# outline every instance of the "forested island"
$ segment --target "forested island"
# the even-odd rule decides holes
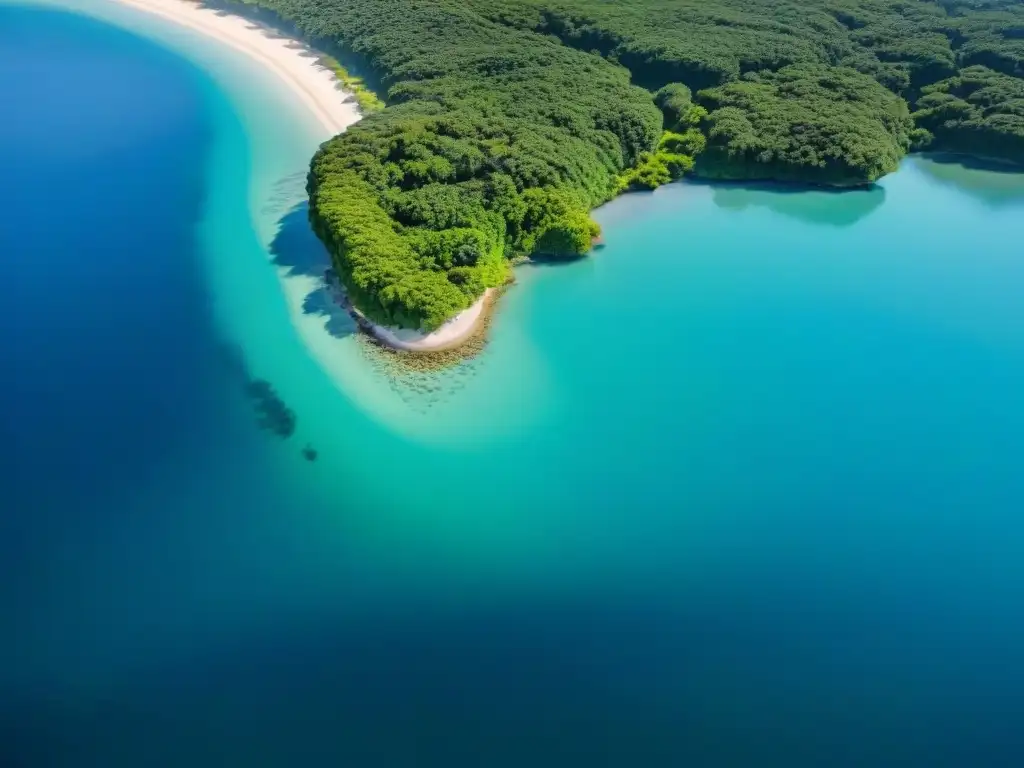
[[[384,102],[355,126],[324,145],[313,160],[308,183],[312,226],[329,249],[354,304],[377,323],[432,330],[507,278],[513,258],[531,255],[570,256],[587,252],[599,233],[589,211],[626,189],[651,189],[687,174],[714,179],[763,179],[836,186],[865,185],[894,170],[909,150],[964,153],[1009,163],[1024,163],[1024,2],[1012,0],[244,0],[273,13],[312,42],[332,48]]]

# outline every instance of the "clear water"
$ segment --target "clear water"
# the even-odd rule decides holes
[[[320,269],[322,253],[304,225],[302,174],[322,134],[281,86],[234,53],[98,0],[81,6],[130,30],[57,11],[0,5],[0,204],[0,365],[0,564],[4,632],[0,687],[4,765],[489,765],[1006,765],[1020,763],[1024,686],[1024,473],[1023,255],[1024,177],[915,158],[871,192],[837,194],[686,184],[621,199],[599,211],[608,245],[593,258],[570,266],[525,268],[501,305],[490,347],[476,362],[442,376],[389,379],[318,293],[296,292]],[[266,379],[297,416],[296,434],[285,441],[258,427],[246,385]]]

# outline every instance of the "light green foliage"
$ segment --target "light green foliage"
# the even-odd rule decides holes
[[[522,243],[525,251],[552,256],[568,256],[585,253],[590,248],[593,241],[600,233],[598,225],[591,219],[587,210],[573,194],[561,189],[548,190],[528,189],[523,196],[527,209],[523,224],[525,234]]]
[[[653,189],[680,178],[694,169],[694,155],[699,154],[705,147],[705,137],[695,129],[690,129],[683,134],[666,131],[662,136],[655,151],[641,155],[636,166],[621,174],[617,182],[617,188],[620,192],[632,189]]]
[[[617,185],[618,191],[625,191],[631,189],[654,189],[672,181],[672,175],[662,157],[655,153],[647,153],[641,157],[637,165],[621,175]]]
[[[707,142],[705,135],[695,128],[691,128],[681,134],[668,131],[664,133],[659,143],[659,149],[672,153],[688,155],[694,157],[704,151]]]
[[[323,56],[322,61],[335,75],[343,87],[352,94],[359,106],[360,111],[363,115],[384,109],[385,103],[371,90],[366,85],[363,78],[353,75],[335,58],[328,56]]]

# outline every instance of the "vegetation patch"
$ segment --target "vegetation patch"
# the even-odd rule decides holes
[[[917,137],[919,145],[923,148],[977,155],[1024,165],[1024,80],[980,66],[971,66],[955,76],[924,88],[922,97],[918,101],[914,119],[924,134]]]
[[[775,72],[753,73],[739,80],[700,92],[699,98],[709,113],[706,124],[708,144],[701,158],[701,174],[710,178],[733,179],[773,179],[845,186],[869,183],[894,170],[910,146],[912,123],[906,102],[867,76],[847,67],[826,69],[795,64]]]
[[[343,88],[352,94],[359,107],[361,114],[365,115],[384,109],[386,105],[377,94],[368,88],[363,78],[353,75],[335,58],[324,54],[320,60],[326,67],[332,71]]]
[[[623,190],[655,187],[689,172],[713,178],[768,179],[842,186],[866,184],[893,170],[911,146],[1021,159],[1020,83],[1024,73],[1024,4],[1016,0],[496,0],[253,0],[249,4],[270,10],[312,41],[325,41],[354,56],[386,105],[322,148],[312,163],[309,183],[311,223],[330,251],[352,301],[377,322],[431,330],[507,279],[510,262],[534,254],[574,257],[587,251],[598,233],[588,211]]]

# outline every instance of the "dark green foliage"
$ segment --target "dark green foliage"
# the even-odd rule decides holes
[[[838,185],[868,183],[894,170],[909,146],[912,126],[906,103],[867,76],[846,68],[823,69],[805,65],[795,65],[776,72],[759,73],[697,95],[710,112],[707,123],[708,145],[698,161],[702,176],[726,179],[778,179]]]
[[[325,145],[312,164],[309,185],[313,225],[330,249],[355,303],[376,320],[432,328],[507,277],[509,257],[538,252],[571,255],[585,252],[596,232],[587,210],[626,188],[654,188],[692,170],[712,177],[781,179],[837,185],[865,184],[894,169],[908,148],[943,148],[1020,159],[1020,108],[1018,88],[1024,73],[1024,2],[1016,0],[246,0],[273,12],[313,40],[324,41],[355,60],[389,106]]]
[[[691,90],[685,85],[681,83],[671,83],[658,90],[655,96],[655,102],[662,111],[666,129],[672,130],[679,126],[693,105]]]
[[[914,116],[917,123],[930,134],[929,149],[966,153],[1024,164],[1024,81],[980,66],[966,68],[956,76],[927,87],[917,104],[918,110]]]
[[[1024,77],[1024,4],[1017,0],[993,0],[972,4],[965,3],[955,9],[965,14],[958,19],[958,31],[964,42],[958,51],[959,64],[963,67],[981,65],[1014,77]]]

